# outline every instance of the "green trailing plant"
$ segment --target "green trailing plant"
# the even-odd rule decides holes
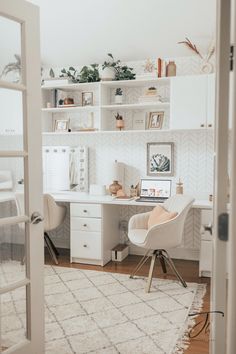
[[[119,60],[115,61],[113,55],[110,53],[108,53],[109,61],[105,61],[102,65],[102,69],[104,70],[106,68],[114,68],[115,72],[115,80],[119,81],[120,80],[132,80],[136,78],[136,74],[133,71],[134,69],[125,65],[121,65],[121,61]]]
[[[103,71],[106,68],[112,68],[116,69],[117,66],[120,65],[120,60],[115,61],[113,55],[110,53],[108,53],[109,61],[104,61],[104,64],[103,62],[102,67]]]
[[[122,66],[120,65],[116,67],[115,80],[119,81],[120,80],[134,80],[136,78],[136,74],[133,71],[134,69],[130,67],[126,66],[128,65],[124,65]]]
[[[123,92],[121,88],[117,88],[115,92],[115,95],[118,96],[122,96],[123,94]]]
[[[91,64],[90,67],[84,65],[79,74],[79,82],[83,83],[86,82],[96,82],[100,81],[100,78],[98,68],[98,64]]]
[[[74,83],[78,83],[79,81],[79,73],[75,68],[71,66],[67,71],[64,67],[61,71],[60,77],[65,77],[69,79]]]
[[[73,67],[69,67],[69,68],[67,71],[64,67],[61,71],[61,73],[60,77],[66,77],[70,79],[73,83],[79,83],[92,82],[96,82],[100,81],[99,73],[98,68],[98,64],[92,64],[89,66],[83,66],[80,72]]]

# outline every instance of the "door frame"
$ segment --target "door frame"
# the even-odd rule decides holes
[[[23,95],[23,151],[0,151],[0,158],[22,157],[24,160],[25,216],[16,217],[12,217],[5,219],[1,219],[1,225],[7,222],[13,225],[26,220],[25,228],[26,232],[25,248],[26,278],[21,282],[5,289],[5,293],[18,287],[22,284],[26,284],[27,314],[27,340],[20,343],[6,350],[4,354],[12,353],[23,354],[44,354],[44,288],[43,284],[44,258],[44,250],[43,227],[42,222],[36,225],[30,222],[32,214],[36,211],[43,215],[42,162],[41,112],[41,84],[40,61],[39,8],[32,4],[23,0],[0,0],[0,15],[17,22],[21,24],[21,46],[22,84],[17,84],[0,81],[0,87],[10,89],[21,91]],[[4,294],[4,287],[0,290]]]

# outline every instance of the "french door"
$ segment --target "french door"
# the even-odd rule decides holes
[[[211,299],[211,310],[221,312],[212,315],[212,327],[210,353],[215,354],[236,354],[236,69],[232,59],[230,64],[231,45],[235,47],[236,31],[236,23],[235,18],[236,4],[236,0],[217,0],[217,42],[216,99],[215,161],[215,194],[213,240],[213,251],[214,257]]]
[[[0,160],[0,170],[5,172],[7,184],[10,172],[12,175],[14,190],[21,188],[21,198],[23,202],[17,204],[14,199],[7,202],[7,192],[0,190],[0,312],[0,353],[35,354],[44,354],[44,317],[43,294],[43,248],[43,227],[41,214],[43,216],[42,187],[41,138],[41,126],[40,107],[41,103],[40,82],[39,20],[39,12],[36,6],[23,0],[0,0]],[[20,185],[16,182],[20,180]]]

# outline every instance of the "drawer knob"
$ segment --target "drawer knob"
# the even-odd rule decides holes
[[[84,213],[87,213],[87,210],[83,210]]]
[[[82,225],[85,227],[87,227],[87,224]]]
[[[212,127],[212,124],[208,124],[208,127]]]
[[[85,248],[87,248],[87,245],[85,244],[82,246]]]
[[[201,123],[200,127],[204,127],[206,125],[202,124]]]

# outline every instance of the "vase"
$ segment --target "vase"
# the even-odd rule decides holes
[[[123,119],[120,119],[116,120],[116,128],[118,128],[120,130],[124,129],[124,120]]]
[[[176,65],[174,61],[169,61],[169,62],[166,67],[166,75],[167,77],[176,76]]]
[[[123,100],[123,96],[121,95],[115,95],[115,104],[122,104]]]
[[[116,196],[118,191],[118,190],[122,189],[122,186],[117,182],[119,181],[113,181],[113,183],[109,186],[109,190],[112,196]]]
[[[111,81],[115,79],[115,69],[112,67],[107,67],[103,69],[100,72],[100,77],[102,81]]]
[[[211,62],[203,61],[201,64],[201,65],[200,69],[201,73],[205,74],[209,74],[213,72],[213,64],[209,63]]]

